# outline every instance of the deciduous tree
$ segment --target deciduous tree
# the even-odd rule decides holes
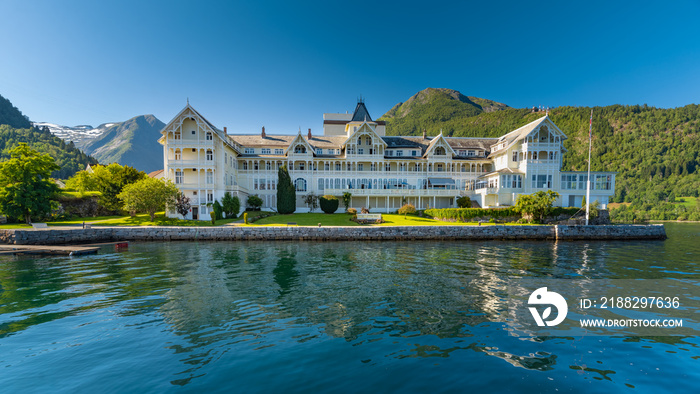
[[[117,196],[123,203],[123,208],[130,212],[145,212],[149,214],[151,221],[154,221],[156,212],[165,210],[166,206],[174,205],[179,191],[175,185],[169,180],[165,181],[158,179],[150,178],[146,178],[136,182],[126,185],[121,193]]]
[[[10,159],[0,163],[0,211],[9,216],[30,223],[32,216],[39,217],[49,214],[51,207],[51,202],[56,196],[59,190],[58,186],[50,179],[51,172],[59,169],[54,160],[47,154],[42,154],[30,148],[25,143],[21,143],[10,151]]]

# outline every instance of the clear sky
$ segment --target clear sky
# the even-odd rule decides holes
[[[0,92],[34,121],[45,121],[70,126],[128,120],[133,116],[150,113],[167,123],[189,101],[220,129],[227,125],[229,133],[257,133],[263,125],[269,133],[294,133],[298,128],[322,131],[322,113],[352,111],[360,94],[374,118],[426,87],[453,88],[467,95],[491,99],[516,107],[578,105],[647,104],[659,107],[675,107],[700,102],[700,0],[646,1],[461,1],[449,2],[311,1],[109,1],[1,0],[0,5]]]

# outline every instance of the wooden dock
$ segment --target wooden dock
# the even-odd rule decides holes
[[[116,242],[111,242],[76,245],[0,245],[0,255],[11,254],[60,255],[73,256],[77,255],[96,254],[100,248],[112,245],[114,245],[116,251],[123,251],[128,249],[129,245],[129,241],[120,241]]]

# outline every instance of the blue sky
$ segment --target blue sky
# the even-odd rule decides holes
[[[374,119],[427,86],[453,88],[467,95],[491,99],[516,107],[577,105],[647,104],[659,107],[675,107],[700,102],[700,1],[636,2],[593,1],[589,2],[405,2],[175,1],[99,1],[3,0],[0,4],[0,92],[34,121],[45,121],[72,126],[125,120],[137,115],[151,113],[166,123],[184,106],[187,98],[202,114],[220,128],[227,126],[230,133],[258,133],[262,125],[271,133],[293,133],[299,128],[321,131],[322,113],[353,111],[357,97],[362,95]]]

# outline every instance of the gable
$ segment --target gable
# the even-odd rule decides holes
[[[292,141],[289,145],[284,152],[286,156],[291,153],[296,154],[309,154],[313,156],[315,155],[313,147],[303,138],[300,132]],[[304,148],[305,152],[296,152],[302,148],[297,148],[298,146]]]
[[[348,143],[352,143],[357,144],[357,138],[364,136],[370,136],[372,140],[372,144],[379,142],[380,145],[387,146],[386,142],[385,142],[367,122],[363,122],[357,129],[353,131],[351,135],[343,142],[342,147],[345,147]]]
[[[450,145],[445,139],[442,132],[432,140],[425,153],[423,157],[426,157],[436,155],[441,157],[444,156],[450,157],[456,156],[456,153]]]

